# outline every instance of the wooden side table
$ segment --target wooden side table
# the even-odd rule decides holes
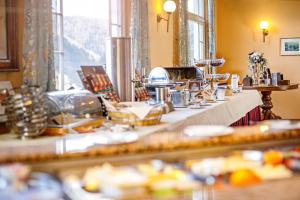
[[[273,91],[285,91],[294,89],[298,89],[298,84],[292,84],[288,85],[270,86],[261,85],[253,86],[244,86],[243,89],[246,90],[255,90],[259,91],[262,95],[262,97],[263,105],[261,105],[262,111],[263,116],[262,117],[263,120],[276,119],[281,119],[281,117],[276,115],[272,111],[273,106],[272,101],[271,95]]]

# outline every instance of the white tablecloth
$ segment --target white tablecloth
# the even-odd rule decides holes
[[[262,104],[261,98],[259,93],[255,90],[247,90],[233,96],[226,97],[226,101],[221,101],[199,109],[179,108],[172,112],[162,116],[161,124],[153,126],[137,127],[133,130],[127,133],[137,134],[140,136],[144,136],[152,133],[166,131],[180,131],[187,126],[192,125],[223,125],[228,126],[237,121],[244,116],[250,111],[256,107]],[[23,141],[16,138],[16,135],[10,134],[0,135],[0,147],[6,147],[21,146],[36,145],[47,144],[50,142],[54,142],[58,140],[63,140],[68,138],[68,140],[82,137],[81,139],[88,138],[92,141],[94,136],[96,140],[98,135],[99,136],[103,134],[109,134],[109,131],[98,130],[94,133],[88,134],[69,134],[62,137],[43,137],[34,139],[30,139]]]
[[[248,90],[233,96],[226,97],[226,101],[220,101],[209,106],[204,108],[195,110],[196,109],[180,108],[173,112],[163,116],[162,122],[168,124],[167,130],[176,130],[181,129],[189,125],[221,125],[228,126],[237,121],[244,116],[250,111],[256,107],[263,104],[259,93],[255,90],[252,91]]]

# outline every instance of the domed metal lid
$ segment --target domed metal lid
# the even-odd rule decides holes
[[[170,83],[169,76],[170,78],[169,74],[164,68],[160,67],[156,67],[150,72],[148,82],[150,84],[160,85],[161,84],[168,84]]]

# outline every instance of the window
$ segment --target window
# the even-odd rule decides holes
[[[77,72],[82,65],[101,65],[105,67],[106,61],[106,41],[108,37],[119,37],[122,33],[121,8],[121,0],[53,0],[53,16],[54,44],[55,64],[59,79],[59,89],[67,89],[71,87],[78,88],[82,87],[82,84]]]
[[[53,23],[54,51],[54,61],[55,69],[58,75],[58,79],[59,81],[58,85],[59,89],[62,89],[63,83],[63,73],[62,69],[63,63],[63,57],[64,53],[63,48],[63,31],[62,27],[63,19],[62,11],[63,13],[62,6],[62,0],[53,0],[52,7],[53,19]]]
[[[110,12],[111,14],[109,15],[110,27],[109,32],[111,37],[115,37],[120,36],[122,32],[121,15],[117,14],[121,12],[121,5],[120,0],[110,0],[109,2]]]
[[[204,0],[188,0],[188,24],[189,44],[189,54],[191,55],[191,59],[194,59],[199,60],[204,59],[205,55],[205,5]]]

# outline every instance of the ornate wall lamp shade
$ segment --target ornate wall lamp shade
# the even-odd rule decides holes
[[[167,0],[166,2],[165,0],[163,7],[165,12],[169,13],[173,13],[176,9],[176,3],[172,0]]]
[[[163,7],[165,12],[167,13],[167,18],[162,17],[161,15],[157,15],[157,23],[159,23],[163,20],[167,22],[167,33],[169,30],[169,22],[170,16],[174,11],[175,13],[176,7],[176,2],[175,4],[174,0],[166,0],[164,3]]]
[[[268,27],[269,29],[269,25],[268,21],[261,21],[260,23],[260,27],[262,31],[263,35],[263,42],[265,42],[265,37],[268,36],[269,32]]]

